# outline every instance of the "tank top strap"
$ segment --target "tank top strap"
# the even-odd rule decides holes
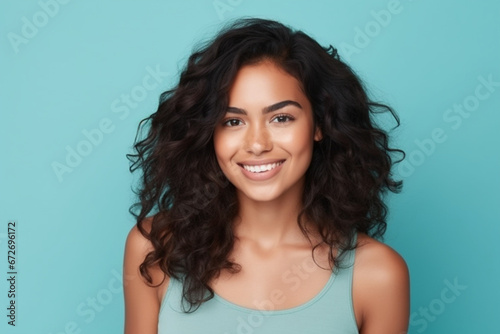
[[[354,311],[352,296],[352,282],[356,248],[351,250],[347,250],[342,253],[340,259],[340,267],[336,268],[332,274],[334,276],[334,280],[324,296],[322,305],[318,308],[318,312],[324,312],[323,316],[328,316],[336,318],[336,323],[345,326],[346,333],[358,333]],[[357,232],[352,241],[352,246],[355,246],[357,241]]]
[[[159,313],[161,314],[163,310],[169,302],[172,304],[173,308],[182,313],[182,307],[183,297],[182,299],[183,291],[183,285],[182,278],[178,279],[170,276],[166,291],[163,297],[160,308]],[[180,304],[174,304],[173,301],[178,301]]]

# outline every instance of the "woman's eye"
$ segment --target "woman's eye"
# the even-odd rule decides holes
[[[288,115],[278,115],[271,121],[274,122],[282,123],[287,122],[293,120],[293,117],[292,117]]]
[[[236,126],[241,125],[242,122],[240,120],[236,119],[229,119],[225,121],[224,120],[223,125],[228,127],[232,127]]]

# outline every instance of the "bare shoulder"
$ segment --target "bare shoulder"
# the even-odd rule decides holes
[[[364,234],[359,234],[355,260],[353,280],[353,297],[356,316],[361,334],[382,333],[402,333],[407,331],[409,315],[409,272],[405,260],[391,247]]]
[[[128,234],[126,241],[126,251],[132,251],[126,255],[135,255],[138,253],[144,253],[144,255],[152,249],[152,246],[150,242],[140,231],[136,224]],[[151,227],[151,217],[144,221],[144,227],[146,228],[146,232],[149,232]]]
[[[158,315],[160,307],[162,292],[168,283],[168,277],[164,280],[165,276],[159,268],[152,267],[149,271],[152,280],[151,284],[147,281],[140,272],[140,267],[148,253],[152,251],[153,247],[150,241],[141,232],[136,225],[130,231],[127,237],[125,245],[124,264],[123,274],[124,278],[125,318],[125,334],[140,333],[148,334],[157,333]],[[152,218],[147,218],[143,223],[144,230],[149,233],[151,226]]]
[[[154,249],[150,240],[144,236],[136,225],[130,230],[130,231],[127,237],[125,246],[124,267],[130,270],[128,274],[134,276],[140,275],[145,284],[146,282],[140,273],[139,267],[143,262],[148,254],[150,252]],[[149,272],[152,279],[151,285],[157,285],[164,281],[164,275],[160,268],[156,266],[150,268]],[[149,233],[151,229],[151,225],[153,220],[151,216],[144,220],[142,225],[146,233]]]
[[[365,277],[371,277],[368,281],[380,284],[382,284],[387,281],[398,281],[401,279],[405,279],[408,275],[408,268],[406,263],[402,256],[389,246],[364,234],[360,233],[358,236],[358,247],[356,250],[356,267],[357,271],[363,273]]]
[[[126,241],[125,248],[125,260],[132,260],[137,257],[141,257],[143,262],[145,256],[153,249],[151,242],[144,236],[135,224],[128,234]],[[152,217],[148,217],[143,221],[142,225],[147,233],[151,231]]]

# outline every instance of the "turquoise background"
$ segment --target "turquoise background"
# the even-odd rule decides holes
[[[135,222],[127,210],[134,200],[130,187],[134,181],[125,154],[129,152],[140,120],[155,111],[160,93],[172,84],[195,43],[215,32],[225,21],[242,16],[256,16],[280,20],[310,34],[323,44],[333,44],[365,81],[372,96],[393,106],[403,122],[394,133],[395,144],[406,151],[409,159],[395,170],[405,181],[404,193],[390,197],[391,212],[386,242],[404,256],[411,270],[412,320],[409,333],[498,333],[499,300],[500,252],[500,157],[498,128],[500,124],[500,1],[403,0],[347,1],[208,0],[204,1],[17,1],[0,2],[0,98],[0,153],[0,265],[2,276],[0,287],[0,333],[123,333],[123,300],[120,278],[125,237]],[[17,327],[7,326],[7,221],[17,220]],[[75,166],[57,177],[53,164],[66,164],[68,148],[88,153],[80,160],[69,161]],[[88,145],[84,132],[93,134],[94,144]],[[106,131],[101,139],[95,130],[100,127]],[[122,94],[134,95],[128,105]],[[148,72],[161,71],[154,80]],[[456,111],[462,104],[462,115]]]

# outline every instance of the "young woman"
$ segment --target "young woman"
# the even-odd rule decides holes
[[[392,154],[403,152],[389,147],[387,134],[374,125],[374,113],[384,110],[393,113],[389,107],[370,101],[356,75],[339,58],[334,47],[324,48],[306,34],[270,20],[246,19],[237,22],[217,35],[215,39],[191,55],[176,87],[163,94],[157,111],[140,124],[148,127],[146,137],[136,141],[131,170],[142,169],[142,182],[138,193],[140,210],[126,243],[124,267],[125,334],[232,333],[324,333],[406,334],[409,315],[409,278],[405,262],[395,251],[377,240],[385,233],[387,209],[382,198],[386,191],[398,192],[402,183],[391,178]]]

